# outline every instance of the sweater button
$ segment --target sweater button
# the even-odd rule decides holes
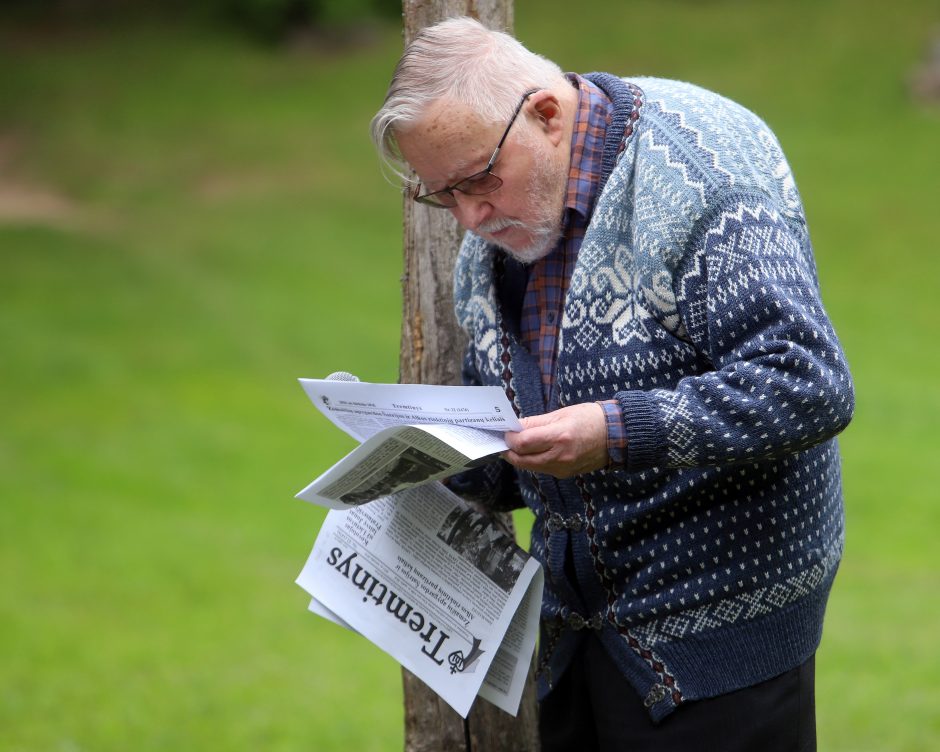
[[[644,707],[649,708],[661,701],[667,696],[667,690],[663,685],[658,683],[653,685],[644,700]]]

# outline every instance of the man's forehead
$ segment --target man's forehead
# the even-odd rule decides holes
[[[405,134],[411,154],[404,155],[421,162],[423,171],[427,172],[429,167],[433,168],[434,180],[448,180],[466,177],[468,171],[476,171],[483,168],[495,147],[492,132],[494,125],[486,123],[466,104],[445,99],[439,99],[428,105],[422,114]]]
[[[425,127],[429,132],[440,129],[447,129],[456,125],[468,128],[481,127],[483,123],[475,111],[466,104],[449,97],[443,97],[432,101],[426,105],[418,119],[418,123]]]

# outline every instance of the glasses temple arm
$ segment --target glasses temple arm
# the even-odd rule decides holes
[[[523,106],[529,97],[541,89],[532,89],[525,92],[515,109],[511,117],[508,125],[494,151],[485,169],[486,173],[491,170],[497,159],[503,145],[508,136],[512,126],[519,114]]]

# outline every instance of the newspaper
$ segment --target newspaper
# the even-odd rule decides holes
[[[333,380],[301,379],[301,384],[314,404],[337,426],[363,443],[298,493],[296,497],[333,509],[346,509],[391,493],[452,475],[493,458],[507,448],[502,436],[508,430],[519,431],[521,426],[504,392],[497,387],[473,387],[379,384]]]
[[[312,596],[310,610],[363,635],[427,684],[464,718],[478,694],[512,715],[517,713],[536,639],[543,582],[542,569],[511,538],[437,482],[404,491],[349,510],[329,512],[297,583]]]
[[[512,715],[517,713],[534,648],[544,579],[540,566],[509,535],[434,479],[447,471],[434,463],[421,479],[411,472],[416,452],[435,458],[447,457],[446,468],[466,465],[499,451],[502,432],[519,426],[501,390],[477,392],[482,387],[408,387],[409,399],[395,397],[396,386],[347,383],[304,380],[305,390],[333,422],[364,443],[297,496],[330,508],[297,583],[311,596],[310,611],[363,635],[423,681],[464,718],[479,695]],[[454,413],[500,427],[489,431],[443,421]],[[396,425],[394,420],[411,421],[417,415],[429,416],[439,423]],[[370,491],[386,485],[390,490],[374,499]],[[341,493],[323,490],[338,485]],[[447,451],[464,456],[450,458]]]

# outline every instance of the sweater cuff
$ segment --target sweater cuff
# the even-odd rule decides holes
[[[626,430],[620,405],[616,399],[597,401],[604,412],[607,429],[608,468],[623,468],[627,462],[627,443]]]
[[[665,429],[659,412],[648,392],[637,390],[616,393],[615,398],[621,409],[629,451],[626,458],[626,470],[633,472],[666,465],[668,458],[668,450]]]

